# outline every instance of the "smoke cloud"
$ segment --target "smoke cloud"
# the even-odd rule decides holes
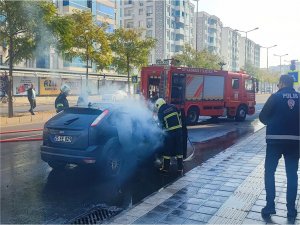
[[[99,91],[100,95],[95,97],[91,96],[89,97],[87,92],[83,92],[83,95],[88,98],[94,98],[84,102],[85,106],[90,104],[87,102],[100,104],[103,103],[112,103],[117,111],[117,117],[113,117],[114,121],[112,121],[116,126],[118,133],[118,137],[123,150],[133,165],[135,163],[136,157],[141,160],[147,160],[157,152],[163,145],[165,133],[158,125],[153,115],[153,111],[150,104],[140,95],[129,95],[125,92],[126,86],[117,84],[106,83],[106,85],[101,87]]]

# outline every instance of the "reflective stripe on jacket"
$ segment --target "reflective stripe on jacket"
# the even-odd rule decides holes
[[[174,105],[166,104],[165,104],[161,106],[158,112],[158,118],[160,121],[163,127],[166,131],[171,131],[182,128],[180,117],[177,109]]]

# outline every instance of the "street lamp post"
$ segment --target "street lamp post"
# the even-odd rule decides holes
[[[282,73],[282,64],[281,61],[282,63],[281,58],[283,57],[288,55],[289,54],[278,55],[274,54],[274,56],[276,56],[280,58],[280,73]]]
[[[193,0],[197,2],[196,7],[196,32],[195,30],[196,34],[195,36],[196,42],[196,51],[198,51],[198,4],[199,0]]]
[[[244,31],[236,29],[235,31],[241,32],[245,33],[245,57],[244,68],[246,66],[247,58],[247,50],[246,52],[247,46],[247,34],[252,31],[259,29],[259,27],[256,27],[256,28],[246,31]]]
[[[259,46],[262,48],[266,48],[267,50],[267,72],[268,70],[268,51],[269,49],[277,46],[278,45],[275,45],[267,47]]]

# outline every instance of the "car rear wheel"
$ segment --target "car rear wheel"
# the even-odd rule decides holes
[[[100,161],[102,162],[100,166],[105,177],[115,177],[119,176],[124,169],[125,163],[124,151],[123,150],[118,138],[110,138],[106,143],[103,149],[104,155],[104,159]]]
[[[66,163],[57,161],[49,161],[48,164],[51,168],[58,170],[61,170],[65,168],[66,167]]]

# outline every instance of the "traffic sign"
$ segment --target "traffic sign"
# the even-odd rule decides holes
[[[299,81],[299,72],[297,71],[292,71],[288,72],[288,75],[292,76],[294,79],[294,83],[298,83]]]
[[[137,76],[132,76],[132,83],[138,83],[138,79]]]

